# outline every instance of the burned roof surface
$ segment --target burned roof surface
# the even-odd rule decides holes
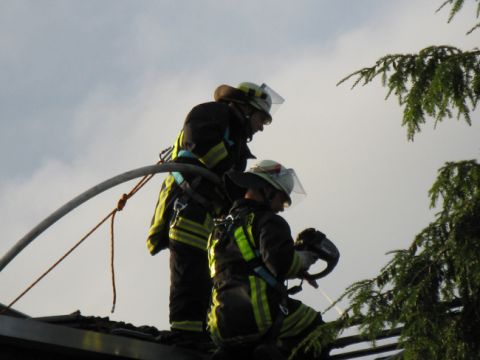
[[[164,359],[181,360],[209,360],[214,350],[211,342],[200,341],[196,339],[183,339],[175,332],[158,329],[152,326],[136,326],[123,322],[113,321],[106,317],[84,316],[78,311],[65,315],[32,318],[25,314],[0,305],[0,333],[0,352],[2,360],[24,359],[29,360],[90,359],[151,359],[160,360]],[[345,350],[344,348],[367,341],[358,336],[347,336],[336,340],[332,347],[335,351],[329,355],[327,359],[338,360],[364,358],[368,356],[386,354],[376,360],[395,359],[399,349],[397,342],[388,344]],[[390,331],[376,340],[399,335],[394,331]]]
[[[200,360],[209,358],[208,348],[189,348],[188,344],[175,345],[169,344],[173,334],[169,331],[160,331],[151,326],[145,326],[137,327],[127,323],[112,321],[108,318],[84,316],[78,311],[68,315],[55,316],[38,318],[31,318],[21,313],[11,310],[0,316],[0,341],[2,360],[25,359],[43,360],[48,359],[83,359],[87,358],[98,359],[149,359]]]

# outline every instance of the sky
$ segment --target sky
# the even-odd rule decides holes
[[[287,100],[274,115],[274,121],[249,144],[258,159],[273,159],[295,169],[308,195],[302,202],[283,213],[295,235],[306,227],[316,227],[334,241],[342,254],[336,270],[320,282],[321,289],[335,300],[352,282],[375,276],[390,258],[389,251],[408,247],[414,237],[434,219],[435,209],[429,209],[428,191],[440,167],[447,161],[480,158],[480,131],[477,111],[472,114],[472,126],[450,118],[434,127],[429,119],[413,143],[407,140],[406,129],[401,127],[402,110],[395,98],[385,100],[386,91],[379,82],[351,90],[351,83],[335,86],[343,77],[389,53],[412,53],[430,45],[452,45],[468,51],[478,45],[478,33],[464,35],[476,21],[469,5],[448,25],[448,9],[434,13],[442,1],[422,0],[388,1],[377,0],[223,1],[218,0],[154,1],[105,0],[101,1],[7,0],[0,1],[0,217],[2,226],[0,253],[5,254],[24,234],[66,202],[96,184],[121,173],[157,162],[159,152],[173,142],[189,110],[195,105],[212,100],[216,86],[244,82],[266,83]],[[151,257],[144,242],[164,175],[159,174],[117,214],[115,233],[116,311],[110,315],[112,301],[109,227],[105,225],[14,306],[18,310],[33,316],[67,314],[80,309],[83,315],[108,316],[115,320],[168,329],[168,251]],[[8,304],[116,205],[117,200],[135,184],[130,182],[106,192],[78,208],[43,233],[0,273],[0,303]],[[330,305],[320,292],[307,286],[297,297],[320,312]],[[326,320],[339,316],[332,310],[323,315]]]

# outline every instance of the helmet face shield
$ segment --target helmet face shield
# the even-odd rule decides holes
[[[272,185],[272,186],[286,195],[287,200],[284,206],[288,207],[301,201],[306,195],[306,193],[294,169],[287,169],[277,162],[269,160],[263,160],[258,163],[248,170],[248,172],[252,173],[262,178]]]
[[[269,113],[272,116],[284,102],[286,100],[265,83],[261,83],[263,84],[259,87],[262,89],[269,95],[271,103]]]
[[[290,202],[287,207],[291,206],[292,205],[296,205],[303,200],[306,196],[306,192],[297,175],[294,169],[287,169],[290,173],[290,175],[293,180],[293,186],[289,198],[290,196]]]

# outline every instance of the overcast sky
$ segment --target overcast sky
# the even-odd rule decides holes
[[[407,141],[406,130],[400,126],[402,113],[395,98],[384,102],[385,90],[378,83],[350,91],[350,84],[335,86],[341,78],[389,53],[412,52],[433,44],[449,44],[468,50],[478,45],[478,32],[466,37],[465,32],[475,23],[474,12],[467,7],[451,24],[447,24],[448,10],[436,13],[440,0],[368,0],[234,1],[230,0],[150,1],[105,0],[101,1],[1,0],[0,7],[0,215],[2,230],[0,253],[4,254],[30,229],[70,199],[98,183],[120,173],[157,162],[158,152],[172,143],[191,107],[212,99],[215,86],[225,83],[235,85],[242,81],[265,82],[287,99],[263,133],[256,135],[250,146],[258,158],[274,159],[295,168],[309,196],[284,214],[294,234],[311,225],[325,232],[338,246],[342,256],[336,270],[321,282],[321,288],[334,299],[352,282],[376,275],[389,259],[388,251],[407,247],[416,235],[434,218],[426,195],[440,167],[447,161],[480,158],[478,111],[472,115],[473,127],[452,119],[438,125],[428,122],[413,143]],[[168,328],[168,252],[152,257],[144,244],[163,175],[158,175],[117,215],[116,248],[117,309],[112,316],[108,225],[103,227],[17,304],[15,308],[33,316],[64,314],[80,309],[84,315],[109,316],[115,320]],[[133,182],[104,193],[61,220],[22,252],[0,274],[0,302],[6,304],[13,299],[116,205],[117,198],[133,186]],[[329,305],[319,292],[308,288],[298,297],[320,312]],[[324,317],[331,320],[338,315],[330,310]]]

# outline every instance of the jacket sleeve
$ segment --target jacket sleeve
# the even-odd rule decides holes
[[[281,280],[298,277],[301,272],[301,266],[299,258],[294,248],[294,243],[288,223],[281,217],[275,214],[271,214],[260,221],[257,227],[257,238],[260,253],[263,261],[272,274]]]
[[[229,110],[227,106],[219,103],[212,102],[198,105],[191,110],[185,121],[183,130],[184,134],[183,143],[183,147],[195,155],[201,163],[216,173],[220,174],[231,168],[235,165],[230,154],[230,145],[226,136],[229,125]]]

